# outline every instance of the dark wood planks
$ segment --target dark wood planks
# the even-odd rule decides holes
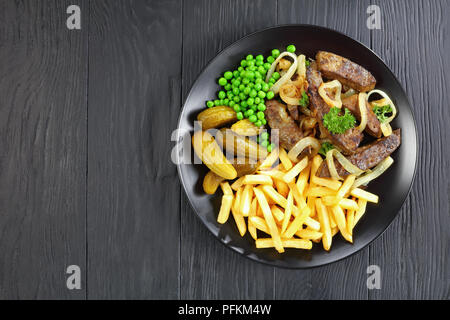
[[[105,1],[91,1],[91,12],[89,72],[89,112],[88,127],[89,131],[88,188],[88,299],[174,299],[178,297],[179,253],[180,186],[175,165],[170,161],[171,129],[176,127],[180,105],[181,50],[182,46],[181,21],[181,2],[176,0],[140,1]]]
[[[273,298],[273,268],[250,261],[226,248],[216,240],[195,216],[183,191],[181,199],[182,210],[181,214],[181,299],[268,299]],[[276,24],[276,2],[264,0],[227,1],[217,0],[184,0],[183,10],[183,101],[195,79],[207,62],[211,59],[222,49],[241,37],[256,30]]]
[[[366,274],[366,269],[368,265],[368,248],[340,262],[310,270],[289,270],[275,269],[275,298],[280,299],[367,299]],[[370,45],[370,32],[365,25],[366,16],[365,12],[369,1],[314,1],[278,0],[278,24],[301,23],[319,25],[331,28],[342,32],[367,45]]]
[[[381,290],[370,290],[370,299],[450,299],[450,264],[449,251],[450,235],[449,231],[450,219],[449,179],[450,155],[448,121],[450,120],[448,82],[450,82],[448,53],[450,49],[450,43],[448,39],[450,6],[449,1],[439,1],[427,2],[418,0],[414,1],[373,1],[381,7],[383,20],[382,29],[373,31],[373,49],[382,56],[399,79],[407,93],[416,118],[420,150],[416,179],[410,197],[403,207],[399,216],[383,236],[371,246],[370,262],[380,266],[382,273]]]
[[[84,299],[86,295],[85,262],[85,211],[86,159],[87,29],[69,31],[66,27],[66,8],[71,4],[80,5],[83,17],[87,19],[87,1],[0,1],[0,215],[0,299]],[[69,291],[66,286],[66,268],[73,263],[81,268],[82,289]]]

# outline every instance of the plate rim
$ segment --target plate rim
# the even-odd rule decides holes
[[[281,24],[260,29],[252,32],[234,41],[215,54],[215,56],[207,62],[198,74],[189,89],[188,95],[184,99],[178,118],[176,130],[180,129],[182,118],[186,108],[186,103],[189,99],[195,86],[207,68],[215,62],[223,52],[236,45],[240,42],[256,34],[265,32],[269,30],[290,27],[304,27],[321,29],[328,32],[333,32],[341,35],[354,41],[368,50],[379,59],[399,85],[406,99],[408,108],[411,113],[414,130],[415,151],[416,153],[414,160],[414,168],[411,181],[408,187],[408,190],[403,200],[401,205],[394,216],[379,234],[356,251],[343,255],[337,259],[330,261],[309,266],[297,266],[281,264],[277,264],[278,260],[270,261],[262,260],[254,256],[251,256],[239,251],[236,247],[231,246],[218,237],[213,231],[208,224],[197,212],[193,205],[192,200],[187,190],[185,181],[181,172],[182,171],[180,162],[176,164],[178,175],[184,192],[188,199],[188,203],[195,215],[212,235],[214,239],[233,252],[245,257],[249,260],[268,266],[284,269],[299,270],[304,270],[318,268],[336,263],[352,256],[360,252],[365,249],[384,234],[398,216],[410,194],[416,178],[417,172],[417,166],[420,150],[420,146],[418,142],[418,132],[416,118],[408,96],[406,91],[397,77],[382,58],[370,48],[363,43],[340,31],[327,27],[311,24]]]

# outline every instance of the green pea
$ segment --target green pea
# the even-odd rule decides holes
[[[240,100],[239,96],[235,96],[234,95],[233,100],[235,103],[239,103],[240,101]]]
[[[227,80],[225,78],[221,77],[220,79],[219,77],[218,84],[221,86],[225,86],[227,84]]]
[[[257,97],[254,99],[254,103],[257,105],[259,105],[261,102],[261,98]]]
[[[268,141],[266,140],[264,140],[260,142],[260,145],[264,147],[267,147],[268,145]]]
[[[261,97],[259,98],[264,99],[266,97],[266,93],[262,91],[259,91],[258,93],[258,97]]]
[[[291,44],[292,45],[288,45],[286,49],[288,52],[294,53],[296,51],[296,47],[295,46]]]
[[[277,49],[273,49],[271,53],[272,53],[272,57],[275,58],[276,58],[280,55],[280,51]]]
[[[268,85],[270,84],[265,83],[263,84],[262,85],[262,90],[265,92],[269,91],[270,86]]]
[[[271,63],[267,62],[263,64],[265,65],[264,66],[265,70],[269,70],[271,66]]]
[[[261,79],[256,79],[255,82],[255,84],[259,84],[263,85],[264,81]]]
[[[219,91],[218,95],[219,99],[224,99],[226,97],[226,93],[223,91]]]
[[[238,95],[240,92],[240,90],[239,89],[235,87],[235,88],[232,89],[232,91],[234,95]]]
[[[265,111],[266,109],[266,107],[264,103],[260,103],[258,106],[258,110],[261,111]]]
[[[220,100],[216,99],[215,101],[214,99],[214,104],[215,106],[219,106],[220,104]]]
[[[249,88],[253,88],[255,84],[252,82],[251,81],[248,85]]]
[[[246,86],[244,84],[240,84],[239,86],[239,90],[242,91],[244,90]]]
[[[246,98],[246,94],[245,96],[244,92],[240,92],[239,97],[241,100],[245,100]]]
[[[255,62],[252,60],[253,61],[248,61],[247,64],[248,68],[251,68],[255,66]]]
[[[251,109],[247,110],[248,117],[249,116],[250,116],[254,114],[254,110],[250,108]]]
[[[254,58],[258,61],[263,61],[264,60],[264,56],[261,54],[258,55]]]
[[[242,120],[244,118],[242,112],[237,112],[236,116],[238,120]]]
[[[230,107],[234,107],[235,106],[235,102],[234,101],[230,99],[229,104]]]
[[[257,118],[260,119],[264,119],[265,115],[264,116],[264,112],[260,111],[257,113]]]
[[[214,102],[212,101],[207,101],[206,105],[208,105],[206,106],[210,108],[214,106]]]
[[[227,97],[230,99],[232,99],[234,95],[232,91],[232,90],[228,91],[227,92]]]
[[[232,89],[232,86],[229,82],[228,84],[224,86],[224,88],[227,92],[228,91]]]
[[[269,85],[271,86],[277,81],[273,78],[271,78],[269,81]]]
[[[250,107],[251,106],[254,104],[254,99],[250,97],[250,98],[247,99],[247,103]]]
[[[241,108],[245,109],[249,106],[248,105],[246,101],[241,101],[241,105],[240,103]]]
[[[238,105],[234,105],[233,108],[235,112],[240,112],[241,110],[240,106]]]
[[[257,121],[257,117],[254,115],[250,115],[249,117],[249,121],[253,123]]]
[[[254,124],[256,125],[254,126],[260,127],[262,124],[261,120],[257,120]]]
[[[262,77],[261,73],[257,71],[255,73],[255,78],[257,79],[261,79]]]
[[[233,77],[233,73],[230,71],[226,71],[224,74],[224,78],[228,80],[232,79]]]
[[[267,146],[267,150],[268,152],[272,152],[272,145],[268,145],[270,146]]]
[[[261,119],[262,125],[266,125],[267,122],[266,119],[262,119],[262,121]]]
[[[267,99],[273,99],[274,97],[274,92],[272,91],[268,91],[266,95]]]
[[[246,73],[245,77],[249,79],[255,78],[254,77],[255,75],[253,71],[246,71]]]
[[[267,58],[267,62],[271,64],[275,61],[274,57],[272,56],[270,56]],[[269,67],[270,69],[270,66]]]
[[[248,56],[247,54],[246,60],[249,61],[253,60],[253,56],[254,55],[250,54]]]
[[[248,78],[244,78],[242,81],[243,84],[247,84],[250,83],[250,79]]]
[[[246,87],[243,89],[243,93],[247,95],[250,93],[251,89],[248,85],[247,87]]]
[[[272,77],[276,80],[278,80],[280,78],[280,74],[278,72],[274,72],[272,75]]]
[[[242,67],[246,67],[247,65],[247,61],[246,60],[242,60],[240,64],[241,64]]]
[[[257,105],[254,104],[250,106],[250,109],[254,111],[255,113],[257,110]]]
[[[239,73],[239,68],[243,68],[241,67],[239,67],[238,70],[233,71],[233,77],[235,78],[239,77],[240,71]]]
[[[263,61],[256,61],[255,64],[256,67],[262,66],[264,63]]]
[[[258,72],[262,75],[264,75],[266,72],[266,68],[265,70],[264,66],[259,66],[258,68]]]
[[[253,89],[252,89],[249,94],[251,98],[252,96],[253,98],[257,96],[257,91]]]

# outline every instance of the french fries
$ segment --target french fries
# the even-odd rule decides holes
[[[254,240],[257,248],[274,248],[280,253],[284,252],[285,248],[294,248],[308,250],[312,248],[312,242],[321,243],[324,249],[330,251],[334,237],[339,232],[346,241],[353,242],[353,230],[366,211],[367,202],[378,203],[378,196],[362,189],[352,187],[355,181],[355,175],[348,175],[343,182],[329,178],[320,178],[315,175],[323,160],[317,155],[309,161],[307,156],[298,162],[292,162],[284,149],[274,149],[264,160],[255,173],[240,177],[231,184],[227,181],[220,182],[220,187],[223,192],[222,202],[217,221],[222,224],[227,222],[231,211],[240,235],[244,236],[247,230]],[[280,164],[273,166],[279,158]]]

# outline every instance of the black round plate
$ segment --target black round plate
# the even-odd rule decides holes
[[[401,128],[402,142],[400,147],[392,156],[395,162],[387,172],[369,185],[369,191],[379,195],[380,200],[379,204],[368,203],[367,211],[354,230],[354,243],[350,244],[339,235],[334,236],[331,251],[326,253],[321,244],[315,244],[311,250],[287,249],[285,253],[279,254],[273,249],[256,249],[254,241],[247,233],[244,237],[240,236],[232,218],[224,225],[218,224],[216,220],[220,205],[221,191],[214,196],[206,195],[202,190],[202,180],[207,171],[205,166],[200,164],[178,164],[178,170],[181,181],[192,207],[205,226],[225,245],[251,259],[275,266],[291,268],[306,268],[315,267],[334,262],[349,256],[362,249],[379,236],[387,228],[399,211],[407,196],[411,187],[415,173],[417,153],[417,138],[414,118],[405,93],[395,76],[378,56],[364,45],[339,32],[321,27],[309,25],[287,25],[266,29],[249,35],[237,41],[218,54],[205,68],[192,87],[183,107],[179,122],[179,128],[193,133],[193,123],[198,113],[205,108],[205,101],[213,99],[219,89],[217,79],[225,70],[234,70],[247,54],[263,54],[267,56],[273,48],[283,49],[289,44],[296,44],[297,54],[302,53],[313,59],[318,50],[326,50],[348,58],[369,70],[377,80],[376,88],[384,90],[392,98],[398,109],[398,115],[391,124],[393,128]]]

